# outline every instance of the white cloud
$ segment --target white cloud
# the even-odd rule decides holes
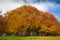
[[[9,3],[0,3],[0,10],[2,10],[2,15],[6,12],[10,10],[14,9],[21,6],[22,5],[24,5],[24,3],[19,3],[11,2]],[[47,5],[46,7],[44,3],[43,5],[42,2],[40,5],[36,3],[37,4],[29,4],[35,7],[40,10],[44,11],[48,11]],[[26,3],[26,5],[27,5],[27,4]]]
[[[11,2],[9,3],[0,3],[0,10],[4,11],[3,12],[3,13],[7,11],[11,10],[24,4],[25,3],[21,3]],[[35,7],[40,10],[44,11],[48,11],[50,10],[48,9],[53,7],[54,9],[54,4],[52,3],[37,3],[33,4],[27,4],[25,5],[30,5]]]
[[[47,11],[48,9],[46,5],[42,3],[39,4],[37,3],[33,4],[29,4],[32,6],[36,7],[38,10]]]
[[[30,3],[28,4],[24,3],[24,0],[21,0],[21,2],[15,2],[15,0],[14,1],[12,0],[7,1],[9,0],[2,1],[4,0],[0,0],[1,1],[3,2],[1,3],[0,4],[0,11],[1,9],[3,14],[4,13],[8,11],[21,6],[22,5],[26,4],[27,5],[31,5],[35,7],[40,10],[44,11],[48,11],[52,9],[58,9],[60,6],[60,5],[58,5],[55,3],[50,2],[46,2],[34,3]],[[28,0],[28,1],[29,1],[30,0]]]
[[[60,4],[58,4],[50,2],[46,2],[34,3],[27,3],[29,4],[23,2],[25,1],[22,0],[18,2],[17,2],[14,0],[15,1],[11,0],[7,0],[3,1],[5,0],[0,0],[0,10],[2,10],[2,15],[6,12],[10,10],[14,9],[21,6],[22,5],[30,5],[36,7],[36,8],[45,12],[48,11],[49,12],[51,10],[55,10],[60,9]],[[53,13],[56,17],[56,18],[60,20],[58,15],[56,15],[53,11]],[[28,1],[29,1],[30,0],[28,0]]]
[[[33,3],[39,1],[37,0],[24,0],[24,2],[29,3]]]
[[[0,3],[0,10],[2,10],[2,14],[1,12],[2,15],[6,12],[10,10],[12,10],[25,4],[23,3],[21,4],[13,2],[9,2],[11,3]]]
[[[22,2],[24,0],[0,0],[0,2]]]
[[[47,2],[42,2],[38,3],[34,3],[30,4],[27,5],[31,5],[35,7],[40,10],[45,11],[49,11],[51,9],[55,9],[56,8],[55,5],[56,7],[55,3]]]

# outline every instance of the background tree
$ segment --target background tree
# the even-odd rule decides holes
[[[6,23],[3,16],[1,14],[0,17],[0,35],[4,35],[5,33]]]

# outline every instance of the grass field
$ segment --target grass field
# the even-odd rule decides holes
[[[6,37],[2,36],[2,38],[0,35],[0,40],[60,40],[60,36],[31,36],[25,37],[21,37],[15,36],[17,37],[12,36],[8,36]]]

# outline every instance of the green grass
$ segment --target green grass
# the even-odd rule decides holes
[[[0,36],[0,40],[60,40],[60,36],[31,36],[25,37],[21,37],[15,36],[17,37],[11,36],[6,36],[8,37]]]

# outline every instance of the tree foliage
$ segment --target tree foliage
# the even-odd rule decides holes
[[[32,7],[32,6],[26,6],[26,5],[23,6],[16,9],[10,11],[6,13],[4,17],[6,22],[7,22],[7,25],[6,25],[6,32],[10,34],[14,34],[15,35],[17,34],[18,35],[19,34],[19,35],[48,35],[49,34],[50,35],[50,34],[54,34],[55,35],[58,34],[59,31],[58,31],[58,25],[59,23],[58,21],[54,15],[48,12],[44,12],[40,10],[40,11],[36,9],[35,7]],[[34,34],[33,34],[34,33]],[[55,34],[54,33],[55,33]]]
[[[0,16],[0,35],[4,34],[5,32],[6,26],[6,22],[3,16],[1,14]]]

